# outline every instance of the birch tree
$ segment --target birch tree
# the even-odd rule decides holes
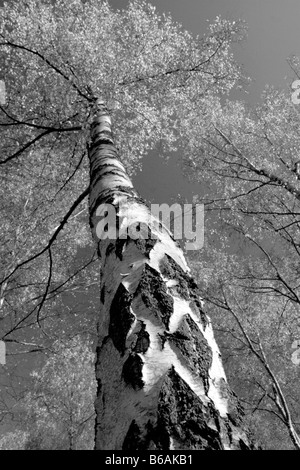
[[[72,286],[75,278],[91,264],[69,268],[78,248],[88,243],[86,218],[80,216],[86,207],[86,198],[89,194],[90,221],[101,260],[101,291],[98,318],[97,376],[98,384],[96,449],[238,449],[251,447],[241,423],[241,411],[237,400],[227,383],[210,322],[201,305],[198,291],[182,253],[167,230],[157,231],[157,223],[151,219],[147,227],[156,236],[153,242],[136,237],[97,239],[97,209],[102,202],[109,203],[116,209],[119,227],[136,227],[148,220],[149,211],[132,186],[129,175],[138,167],[141,158],[159,143],[167,154],[175,150],[186,152],[189,127],[197,124],[201,136],[205,134],[220,105],[220,97],[239,84],[241,73],[232,56],[230,45],[244,36],[243,24],[217,18],[205,37],[193,37],[165,15],[159,16],[151,5],[133,0],[125,11],[113,11],[107,2],[92,0],[88,2],[59,0],[53,4],[49,1],[24,0],[5,5],[1,12],[0,51],[8,99],[1,107],[1,170],[6,189],[3,201],[3,215],[10,214],[3,237],[7,247],[2,278],[2,338],[30,348],[41,342],[46,345],[57,333],[56,319],[50,313],[67,285]],[[19,226],[9,207],[14,200],[25,221]],[[31,342],[24,341],[24,328],[30,331]],[[111,132],[110,117],[114,124],[114,137]]]
[[[240,426],[238,401],[228,386],[218,349],[209,319],[202,309],[198,288],[191,276],[182,251],[176,244],[170,233],[159,224],[134,189],[119,158],[113,141],[109,114],[100,100],[92,129],[92,141],[90,153],[91,175],[90,207],[91,227],[98,245],[98,253],[103,260],[101,278],[101,304],[98,328],[99,338],[97,352],[96,375],[98,386],[96,405],[96,449],[144,450],[149,449],[233,449],[249,448],[248,438]],[[118,221],[118,234],[114,237],[114,223],[108,222],[108,231],[104,232],[97,221],[99,205],[109,209],[108,204],[116,210]]]

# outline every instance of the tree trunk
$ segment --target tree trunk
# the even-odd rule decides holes
[[[227,384],[218,347],[215,341],[210,321],[202,308],[197,286],[191,277],[182,251],[167,229],[163,228],[151,214],[147,205],[137,194],[120,160],[113,141],[109,115],[104,105],[98,102],[98,111],[91,128],[90,167],[90,223],[102,263],[100,292],[101,302],[98,330],[99,341],[97,349],[96,372],[98,387],[96,402],[96,434],[95,449],[102,450],[240,449],[252,448],[241,424],[241,408],[236,397]],[[108,232],[103,232],[103,218],[99,218],[99,206],[109,204],[116,211],[119,230],[115,238],[111,225]],[[123,233],[132,225],[137,228],[126,237]],[[149,238],[144,237],[147,226]]]

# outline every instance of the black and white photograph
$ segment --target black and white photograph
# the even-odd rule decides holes
[[[292,0],[0,0],[0,451],[42,450],[51,451],[100,451],[98,465],[111,467],[203,466],[202,450],[228,450],[251,451],[277,451],[300,450],[300,1]]]

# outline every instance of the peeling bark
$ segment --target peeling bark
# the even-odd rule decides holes
[[[169,232],[151,216],[149,208],[136,192],[120,160],[112,139],[110,119],[104,106],[100,102],[97,115],[92,126],[90,155],[90,223],[102,262],[101,295],[101,309],[98,329],[99,341],[97,349],[96,372],[98,387],[96,403],[96,449],[106,450],[237,449],[252,448],[247,435],[241,424],[242,412],[237,399],[227,384],[219,350],[214,338],[210,321],[203,309],[197,286],[192,278],[182,251]],[[98,220],[97,207],[104,203],[113,205],[116,209],[119,232],[117,239],[99,239],[96,233]],[[142,234],[133,238],[119,236],[134,223],[147,231],[151,238],[143,239]]]

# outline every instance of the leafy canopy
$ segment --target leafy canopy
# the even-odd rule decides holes
[[[87,150],[90,123],[95,99],[102,96],[108,104],[113,118],[116,139],[124,162],[130,172],[135,170],[141,157],[159,142],[167,152],[179,147],[183,152],[190,137],[190,126],[197,122],[203,134],[215,117],[221,95],[228,93],[239,80],[241,75],[230,50],[231,44],[244,36],[244,25],[218,18],[204,38],[194,37],[165,15],[158,15],[153,6],[142,1],[131,1],[127,9],[114,11],[106,1],[92,0],[88,2],[60,0],[56,1],[21,0],[5,4],[0,13],[0,61],[7,92],[7,103],[0,107],[1,189],[0,211],[2,220],[1,237],[2,308],[1,337],[30,349],[26,331],[30,328],[31,348],[62,335],[76,334],[76,328],[94,328],[92,319],[83,314],[78,322],[73,314],[71,324],[61,323],[63,312],[68,311],[66,295],[72,295],[74,305],[79,293],[90,293],[89,287],[97,282],[95,259],[90,250],[81,250],[81,255],[76,257],[79,248],[90,244],[86,198],[89,184]]]

